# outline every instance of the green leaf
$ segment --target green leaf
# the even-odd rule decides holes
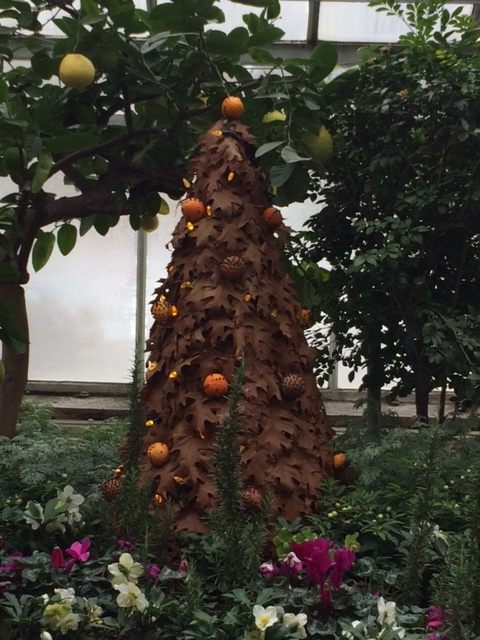
[[[55,237],[54,233],[40,230],[32,250],[32,266],[37,273],[47,262],[50,257],[55,245]]]
[[[7,101],[8,97],[8,86],[6,82],[1,77],[0,79],[0,103],[3,103]]]
[[[332,44],[324,42],[320,42],[314,49],[311,54],[310,61],[312,64],[310,71],[310,75],[313,80],[318,82],[322,80],[330,74],[336,66],[338,61],[338,53],[336,48]]]
[[[294,168],[293,164],[286,164],[282,165],[276,165],[271,168],[270,173],[270,180],[273,186],[279,187],[283,185],[289,178],[293,172]]]
[[[257,158],[262,156],[283,144],[284,144],[285,141],[276,141],[272,142],[269,142],[262,145],[258,148],[255,154]]]
[[[49,176],[50,170],[53,164],[53,158],[50,152],[45,151],[40,154],[37,164],[32,182],[32,193],[38,193]]]
[[[273,26],[269,26],[253,34],[250,38],[249,43],[249,47],[259,47],[271,44],[281,39],[281,37],[286,34],[283,30]]]
[[[73,249],[76,243],[77,239],[77,228],[73,225],[68,223],[61,226],[59,230],[57,236],[57,243],[61,253],[65,256],[69,254]]]
[[[227,36],[228,45],[229,49],[235,54],[241,54],[246,52],[248,48],[249,38],[249,34],[247,29],[243,27],[237,27],[230,32]]]
[[[85,217],[81,219],[80,223],[79,232],[80,237],[83,237],[92,227],[94,223],[95,219],[95,215],[94,214]]]
[[[45,141],[45,146],[53,153],[70,153],[93,146],[98,142],[98,138],[97,134],[85,132],[86,133],[71,133],[53,137]]]
[[[82,12],[88,16],[98,16],[100,12],[97,3],[92,0],[81,0],[81,8]]]
[[[291,146],[287,145],[282,149],[281,154],[282,159],[288,164],[293,163],[300,162],[306,160],[310,160],[310,157],[303,157],[298,154]]]

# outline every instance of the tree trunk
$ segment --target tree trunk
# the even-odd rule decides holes
[[[428,423],[428,412],[429,390],[426,373],[422,367],[415,367],[415,377],[416,383],[415,394],[416,414],[418,422]]]
[[[379,339],[381,335],[381,326],[371,327],[371,331],[365,336],[364,343],[367,373],[364,379],[367,393],[366,404],[364,415],[370,439],[375,442],[380,443],[381,439],[381,391],[384,381],[384,373],[381,349],[381,343]]]
[[[5,369],[5,377],[0,386],[0,436],[12,437],[15,435],[20,405],[26,388],[28,373],[29,352],[28,347],[29,334],[24,289],[20,284],[12,284],[0,283],[0,299],[14,305],[16,309],[15,323],[16,327],[25,337],[26,344],[24,352],[18,353],[14,349],[3,344],[2,357]]]

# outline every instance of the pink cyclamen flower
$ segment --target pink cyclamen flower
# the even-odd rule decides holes
[[[182,559],[180,563],[178,568],[178,572],[183,573],[188,573],[188,564],[187,560],[183,559]]]
[[[289,573],[296,575],[300,574],[303,568],[303,563],[292,550],[281,560],[281,564],[289,569]]]
[[[161,572],[161,568],[159,565],[155,564],[151,564],[147,565],[147,576],[154,581],[155,581],[159,578],[158,577]]]
[[[291,543],[291,549],[303,564],[306,570],[307,580],[318,585],[323,589],[326,577],[329,572],[334,566],[334,562],[331,556],[331,552],[332,542],[327,539],[318,538],[313,540],[305,541],[301,543]]]
[[[24,554],[21,552],[13,552],[8,555],[6,559],[10,561],[0,565],[0,573],[10,573],[19,570],[23,568],[23,565],[15,559],[24,557]]]
[[[429,610],[427,620],[427,630],[436,630],[440,629],[444,626],[446,621],[446,617],[442,607],[436,605],[432,605]]]
[[[356,559],[355,553],[351,549],[345,548],[335,549],[333,558],[334,562],[333,568],[329,576],[329,581],[334,590],[338,590],[342,583],[344,574],[350,570]]]
[[[277,576],[278,574],[279,576],[279,571],[277,567],[276,568],[270,560],[269,562],[265,562],[260,565],[259,569],[259,573],[263,576],[268,578],[272,578]]]
[[[76,562],[82,563],[88,560],[90,556],[89,549],[91,545],[91,541],[87,538],[82,539],[84,540],[74,542],[70,547],[66,549],[66,553]]]
[[[63,551],[59,546],[55,546],[51,553],[51,563],[53,568],[57,570],[65,568],[65,561]]]

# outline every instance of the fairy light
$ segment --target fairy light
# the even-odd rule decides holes
[[[168,373],[168,378],[173,380],[177,378],[177,374],[178,375],[176,371],[170,371],[169,375]]]
[[[194,226],[193,223],[189,222],[187,222],[186,226],[185,224],[185,229],[189,232],[193,231],[194,230]]]
[[[150,419],[145,422],[145,427],[150,428],[154,426],[154,421]]]
[[[170,314],[173,318],[174,317],[178,316],[178,310],[176,306],[174,305],[173,304],[170,310]]]

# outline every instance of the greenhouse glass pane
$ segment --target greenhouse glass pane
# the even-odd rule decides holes
[[[135,349],[136,262],[136,235],[130,227],[127,219],[123,218],[104,238],[92,228],[67,257],[61,256],[57,246],[45,267],[36,274],[30,266],[31,280],[25,287],[30,326],[31,350],[29,378],[33,380],[56,381],[128,382]],[[69,194],[59,179],[48,187],[60,195]]]
[[[301,0],[281,0],[281,13],[279,17],[275,22],[275,26],[281,28],[285,33],[282,39],[290,41],[305,41],[308,17],[308,2]],[[239,26],[246,26],[241,16],[250,13],[260,14],[263,9],[239,4],[226,0],[219,0],[218,5],[225,14],[225,24],[212,23],[209,27],[227,32]]]
[[[396,42],[399,36],[407,32],[407,27],[399,17],[387,16],[383,13],[379,13],[373,8],[357,2],[323,2],[320,6],[318,37],[321,40],[340,42],[357,42],[361,43],[372,42]],[[462,7],[462,14],[472,14],[472,4]],[[459,5],[446,5],[447,9],[452,10]]]

